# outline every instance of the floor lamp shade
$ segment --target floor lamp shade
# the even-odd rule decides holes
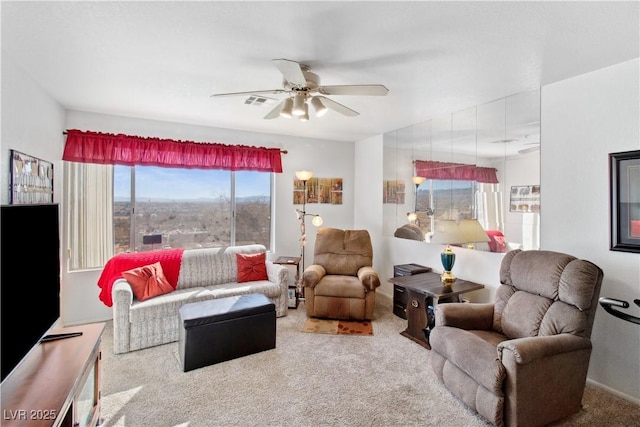
[[[417,186],[418,186],[425,182],[427,178],[418,176],[413,176],[412,178],[412,182]]]
[[[297,178],[298,179],[302,181],[307,181],[311,178],[313,174],[312,171],[304,170],[299,170],[301,171],[296,171],[295,174]]]

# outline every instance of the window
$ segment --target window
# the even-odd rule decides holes
[[[474,200],[476,181],[450,180],[437,180],[433,179],[424,181],[417,190],[417,200],[416,207],[418,218],[418,223],[423,232],[428,233],[432,231],[434,225],[433,222],[442,219],[452,219],[456,220],[474,218]],[[429,207],[434,215],[428,215]]]
[[[257,243],[270,247],[271,189],[271,173],[242,171],[238,172],[215,170],[167,168],[151,166],[114,166],[114,229],[116,252],[133,251],[145,251],[162,248],[181,248],[188,249]]]
[[[69,212],[78,212],[77,218],[95,218],[90,212],[100,209],[114,212],[111,217],[98,217],[90,222],[82,220],[82,228],[69,221],[69,249],[77,247],[101,253],[93,257],[71,259],[69,265],[70,270],[101,267],[114,254],[124,252],[138,252],[170,247],[187,249],[250,244],[262,244],[269,249],[271,232],[271,201],[273,173],[246,171],[235,172],[218,170],[167,168],[152,166],[110,166],[65,162],[68,171],[87,169],[112,172],[114,181],[96,186],[92,180],[74,181],[72,175],[68,174]],[[109,251],[99,250],[97,245],[87,245],[82,243],[96,234],[104,236],[102,247],[109,246]],[[82,210],[72,206],[83,200]],[[106,201],[102,203],[94,203],[95,199]]]

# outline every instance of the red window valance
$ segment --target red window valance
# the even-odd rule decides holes
[[[63,160],[82,163],[115,164],[132,166],[141,165],[188,168],[217,169],[236,171],[246,170],[282,173],[281,152],[279,148],[271,148],[213,143],[198,143],[190,141],[178,141],[174,140],[75,130],[68,130],[66,143],[63,155]]]
[[[476,181],[482,183],[490,183],[494,184],[498,183],[496,172],[495,168],[479,167],[474,165],[434,161],[415,160],[416,175],[429,179],[448,180],[457,180]]]

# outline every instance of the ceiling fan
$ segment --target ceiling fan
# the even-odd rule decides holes
[[[309,117],[309,103],[314,108],[317,117],[321,117],[330,109],[347,116],[357,116],[359,113],[323,95],[348,95],[371,96],[386,96],[389,90],[383,85],[378,84],[366,85],[334,85],[322,86],[318,75],[312,72],[308,66],[288,59],[274,59],[273,62],[283,76],[283,88],[278,89],[214,94],[210,97],[221,97],[243,95],[276,94],[287,94],[287,98],[282,101],[266,115],[263,119],[273,119],[278,117],[297,118],[302,121],[307,121]]]
[[[512,144],[523,147],[524,146],[531,146],[524,148],[520,149],[516,152],[519,154],[525,154],[533,152],[540,150],[540,143],[539,138],[530,138],[530,136],[525,134],[522,140],[517,138],[494,140],[490,141],[490,143],[497,144]]]

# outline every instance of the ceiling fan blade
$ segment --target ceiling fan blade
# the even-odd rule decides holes
[[[359,115],[359,113],[329,98],[322,96],[315,96],[320,99],[323,105],[327,107],[346,116],[354,117]]]
[[[372,96],[384,96],[388,94],[389,90],[383,85],[334,85],[332,86],[321,86],[317,89],[319,93],[326,95],[349,95]]]
[[[285,59],[272,59],[273,62],[283,75],[285,80],[293,85],[303,87],[307,85],[306,79],[302,71],[300,64],[294,61],[289,60]]]
[[[279,103],[268,113],[264,117],[265,120],[274,119],[280,117],[280,113],[283,107],[286,100],[286,99]]]
[[[519,154],[525,154],[538,151],[540,150],[540,147],[538,146],[534,147],[531,147],[523,149],[518,151]]]
[[[287,92],[283,89],[274,89],[270,90],[248,91],[241,92],[223,93],[210,95],[210,97],[217,97],[236,96],[243,95],[245,96],[257,94],[281,94]]]

